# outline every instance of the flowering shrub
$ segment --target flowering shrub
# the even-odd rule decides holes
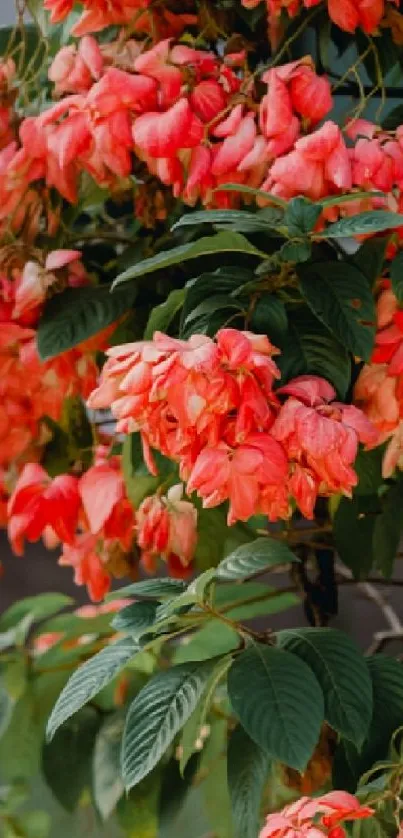
[[[378,654],[390,640],[403,638],[402,621],[375,586],[389,583],[401,539],[403,514],[403,129],[401,108],[390,109],[388,79],[402,76],[403,13],[397,0],[227,0],[169,0],[30,0],[17,4],[15,29],[0,31],[0,519],[14,553],[22,557],[32,541],[56,551],[57,559],[92,602],[79,608],[65,595],[48,593],[17,602],[0,616],[0,819],[5,838],[46,838],[59,829],[49,812],[35,809],[35,783],[44,782],[71,816],[67,832],[79,835],[78,816],[99,818],[128,835],[168,838],[167,823],[183,836],[207,834],[219,838],[393,838],[403,833],[403,672],[400,660]],[[347,634],[333,627],[339,585],[362,581],[389,623],[363,655]],[[302,600],[308,625],[280,630],[274,616]],[[353,61],[340,75],[334,52]],[[348,110],[340,120],[339,93],[349,96]]]

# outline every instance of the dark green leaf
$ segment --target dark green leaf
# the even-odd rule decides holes
[[[371,234],[384,231],[389,230],[403,226],[403,215],[385,210],[369,210],[353,216],[344,218],[330,225],[320,233],[315,234],[317,238],[328,238],[351,237],[356,235]]]
[[[245,233],[262,232],[267,234],[274,228],[278,227],[283,221],[283,214],[279,209],[269,208],[269,213],[266,209],[256,213],[243,210],[209,210],[189,213],[185,215],[174,225],[173,230],[190,226],[196,226],[202,224],[210,224],[230,227],[237,232]]]
[[[318,375],[323,377],[333,384],[341,398],[345,397],[347,391],[350,385],[351,375],[351,364],[346,348],[334,336],[312,313],[308,306],[302,306],[288,311],[289,332],[284,341],[280,343],[282,354],[276,359],[282,373],[284,383],[297,375],[305,374]]]
[[[228,785],[231,799],[235,838],[257,838],[260,826],[260,820],[259,815],[263,791],[269,770],[270,758],[248,735],[240,725],[232,733],[229,743],[228,754]]]
[[[317,680],[308,666],[295,655],[282,649],[267,646],[255,645],[238,656],[228,674],[228,687],[231,704],[242,725],[255,742],[274,758],[300,771],[304,770],[317,743],[324,718],[323,694]]]
[[[305,197],[295,197],[289,201],[284,218],[284,223],[288,229],[290,236],[304,236],[308,234],[313,230],[322,210],[320,205],[313,203]]]
[[[325,702],[325,719],[335,730],[358,746],[362,745],[368,731],[372,715],[372,686],[365,660],[353,642],[348,636],[338,630],[317,628],[302,628],[282,631],[277,635],[280,645],[299,657],[312,669],[323,691]]]
[[[276,345],[286,338],[288,327],[288,322],[286,309],[283,302],[278,299],[275,295],[268,293],[263,293],[257,300],[252,312],[251,321],[251,330],[259,334],[266,334],[271,340]]]
[[[370,509],[365,509],[359,496],[352,500],[342,497],[334,518],[334,535],[336,547],[341,559],[353,572],[356,579],[367,576],[373,564],[373,536],[375,521],[375,513]]]
[[[185,261],[218,253],[245,253],[264,259],[264,254],[252,245],[245,237],[238,233],[230,231],[222,231],[213,236],[201,238],[197,242],[193,242],[164,251],[131,267],[116,278],[113,284],[113,288],[122,283],[174,265],[181,264]]]
[[[303,263],[310,259],[312,251],[312,244],[308,241],[295,242],[291,241],[284,244],[279,252],[279,256],[282,261],[287,262]]]
[[[37,339],[38,350],[42,360],[50,359],[71,348],[94,335],[118,319],[132,307],[136,294],[136,288],[121,289],[116,293],[112,294],[109,286],[90,287],[70,288],[59,294],[53,296],[47,303],[38,328]]]
[[[72,812],[76,807],[85,788],[89,786],[91,782],[92,755],[96,737],[100,724],[100,715],[92,708],[86,707],[81,709],[74,719],[70,719],[57,733],[52,741],[45,744],[42,756],[42,766],[44,775],[48,785],[59,802],[65,809]]]
[[[253,278],[253,273],[250,269],[233,266],[222,266],[212,273],[205,273],[187,283],[186,288],[186,296],[182,313],[182,324],[186,321],[191,312],[213,294],[227,295],[228,299],[236,291],[244,285],[250,282]]]
[[[292,553],[287,544],[278,540],[268,537],[261,537],[252,542],[239,547],[222,561],[217,569],[217,577],[221,579],[241,579],[253,574],[277,565],[298,561],[297,557]]]
[[[390,488],[381,498],[381,512],[376,517],[373,536],[373,552],[376,566],[387,579],[391,577],[398,551],[403,524],[403,487],[400,482]]]
[[[368,451],[361,449],[358,454],[354,464],[354,468],[358,477],[358,484],[354,491],[355,495],[373,495],[377,493],[383,481],[382,476],[382,471],[383,447],[377,446],[376,448]]]
[[[124,726],[124,717],[120,712],[106,719],[98,733],[95,742],[92,767],[94,800],[101,817],[105,820],[111,815],[124,792],[124,787],[120,770],[120,752]]]
[[[144,336],[145,339],[152,339],[155,331],[167,332],[168,328],[175,316],[182,307],[185,299],[185,289],[177,289],[170,292],[170,293],[165,301],[152,310],[147,325]]]
[[[186,589],[186,584],[182,581],[168,577],[161,579],[157,578],[151,579],[147,579],[133,583],[109,594],[107,598],[109,600],[130,596],[154,599],[159,599],[170,598],[176,594],[183,593]]]
[[[399,105],[394,108],[389,113],[382,121],[382,127],[387,131],[394,131],[403,124],[403,105]]]
[[[385,255],[388,237],[375,237],[367,239],[359,248],[351,260],[356,267],[366,276],[372,288],[376,280],[381,276],[385,259]]]
[[[401,250],[394,259],[391,265],[390,272],[392,283],[392,289],[399,303],[402,304],[403,302],[403,253]]]
[[[230,655],[229,655],[218,660],[206,683],[204,691],[199,702],[183,728],[180,744],[181,753],[180,760],[180,771],[182,776],[184,776],[186,768],[193,753],[198,750],[197,744],[206,721],[210,707],[217,689],[220,683],[224,678],[231,664],[232,660]]]
[[[184,326],[189,327],[190,323],[200,318],[214,313],[220,309],[231,310],[231,309],[242,313],[244,310],[242,303],[237,299],[222,295],[214,294],[200,303],[188,314],[184,320]],[[187,334],[189,330],[187,327]]]
[[[47,733],[49,740],[53,737],[59,727],[102,689],[120,672],[140,648],[131,638],[125,637],[113,644],[107,646],[96,655],[79,667],[72,675],[57,701],[47,725]]]
[[[374,706],[372,719],[368,738],[363,750],[363,755],[367,763],[363,770],[369,769],[376,759],[384,759],[387,755],[390,739],[395,730],[402,725],[403,715],[403,665],[393,658],[380,654],[366,658],[373,686]]]
[[[314,263],[298,269],[302,291],[313,312],[353,354],[368,361],[374,347],[376,315],[374,300],[367,279],[359,270],[348,262],[332,262]]]
[[[123,779],[127,790],[136,785],[151,772],[164,754],[178,732],[188,720],[200,699],[215,662],[208,661],[182,664],[154,676],[138,695],[131,705],[127,716],[123,742],[122,763]]]
[[[143,602],[136,602],[126,606],[115,616],[112,622],[112,626],[118,631],[122,631],[130,634],[137,641],[155,622],[158,602],[145,601]]]

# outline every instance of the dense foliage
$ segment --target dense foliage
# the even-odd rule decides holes
[[[45,838],[61,832],[51,806],[42,800],[44,783],[61,806],[119,834],[165,838],[206,834],[220,838],[392,838],[403,833],[403,669],[400,660],[382,654],[389,640],[403,638],[403,624],[376,586],[393,576],[403,525],[403,110],[392,105],[403,79],[403,13],[397,0],[185,0],[30,0],[17,4],[15,28],[0,28],[0,517],[15,554],[23,555],[26,541],[53,547],[95,604],[78,608],[63,594],[45,594],[15,603],[0,618],[0,825],[5,838]],[[356,582],[382,610],[388,624],[363,655],[349,636],[330,624],[337,611],[338,585]],[[303,601],[306,625],[278,630],[273,616]],[[113,580],[127,578],[129,583],[117,590]]]

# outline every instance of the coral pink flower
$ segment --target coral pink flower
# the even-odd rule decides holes
[[[125,486],[119,457],[112,457],[103,462],[99,462],[92,466],[79,480],[79,492],[88,522],[90,532],[95,535],[101,533],[106,538],[117,539],[124,550],[129,550],[132,543],[135,518],[133,509],[126,496]]]
[[[22,555],[25,536],[29,541],[38,541],[45,528],[51,526],[58,537],[69,544],[73,543],[78,520],[80,505],[80,500],[78,492],[78,481],[75,477],[64,475],[51,479],[47,473],[39,464],[27,464],[18,480],[8,505],[9,523],[9,536],[14,550],[17,554]]]
[[[101,543],[98,538],[90,533],[79,533],[72,544],[64,544],[62,553],[58,563],[62,566],[74,567],[74,580],[77,585],[86,585],[91,599],[96,602],[102,600],[110,588],[111,577],[106,567],[109,557],[107,545]]]
[[[197,540],[197,512],[193,504],[183,499],[183,486],[179,484],[170,489],[165,497],[156,495],[146,498],[139,507],[137,515],[137,542],[142,551],[142,561],[146,569],[150,572],[155,572],[156,558],[161,557],[167,562],[169,570],[176,576],[185,577],[189,575],[189,570],[195,551]]]
[[[345,821],[357,820],[371,817],[375,812],[369,807],[361,806],[357,798],[343,791],[334,791],[317,798],[302,797],[279,812],[268,815],[265,825],[260,833],[260,838],[323,838],[324,834],[332,838],[345,838],[346,833],[341,824]]]

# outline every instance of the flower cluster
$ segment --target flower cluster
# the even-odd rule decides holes
[[[385,13],[385,0],[359,0],[355,2],[351,0],[327,0],[328,12],[331,19],[335,24],[345,31],[352,33],[359,27],[369,34],[373,33],[377,28]],[[269,33],[272,32],[272,41],[276,42],[276,34],[281,13],[284,9],[291,18],[297,15],[303,7],[307,9],[320,5],[321,0],[265,0],[270,24]],[[242,0],[242,4],[247,8],[254,8],[264,0]]]
[[[248,519],[259,511],[274,521],[291,515],[290,496],[295,499],[304,515],[312,517],[316,496],[343,492],[348,495],[358,480],[352,468],[359,442],[374,443],[377,433],[359,409],[334,402],[335,391],[325,380],[314,377],[301,377],[274,393],[273,386],[280,373],[272,357],[277,351],[266,337],[231,329],[221,329],[214,340],[202,335],[194,335],[187,341],[177,340],[156,332],[153,340],[115,347],[108,351],[109,358],[103,370],[100,385],[91,395],[89,403],[92,408],[110,407],[117,420],[118,431],[126,433],[140,431],[146,460],[151,471],[156,473],[151,449],[156,449],[179,464],[181,478],[187,481],[187,493],[197,492],[207,509],[230,500],[228,523]],[[283,405],[279,399],[288,397]]]
[[[383,461],[383,474],[385,478],[391,477],[396,467],[403,467],[403,313],[400,309],[389,280],[382,280],[380,292],[377,303],[377,313],[378,327],[375,347],[370,364],[366,364],[361,371],[355,387],[354,395],[355,401],[366,414],[379,432],[379,443],[389,440]]]
[[[159,6],[155,9],[150,0],[79,0],[79,5],[84,7],[80,18],[72,28],[72,34],[78,37],[93,32],[97,32],[114,25],[124,26],[128,24],[133,32],[144,34],[157,35],[161,38],[170,35],[177,35],[181,33],[184,27],[195,23],[197,19],[194,15],[186,14],[173,14],[169,9],[165,9]],[[65,19],[73,9],[76,0],[44,0],[44,8],[51,13],[50,18],[51,23],[57,23]]]
[[[302,797],[297,801],[285,807],[281,812],[270,814],[260,834],[260,838],[322,838],[326,836],[330,838],[344,838],[348,834],[342,825],[344,821],[351,821],[368,818],[374,814],[374,810],[369,807],[361,805],[355,796],[343,791],[333,791],[316,798]]]

